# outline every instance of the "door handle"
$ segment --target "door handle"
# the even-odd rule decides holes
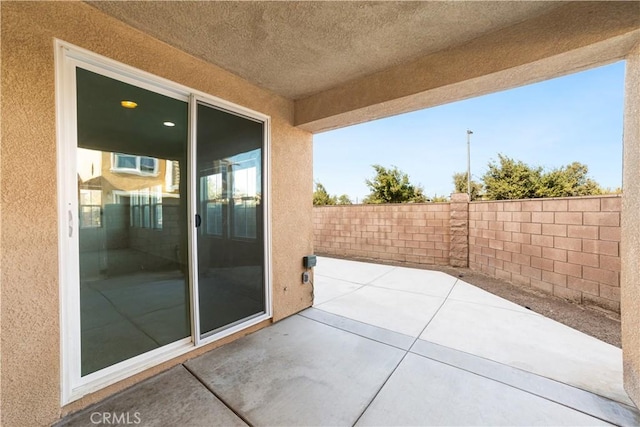
[[[69,210],[68,213],[68,237],[72,237],[73,233],[73,216],[71,210]]]
[[[200,227],[201,223],[201,216],[198,214],[196,214],[195,217],[195,226],[196,228]]]

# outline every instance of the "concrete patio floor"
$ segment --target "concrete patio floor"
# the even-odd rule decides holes
[[[221,425],[323,425],[327,426],[378,425],[640,425],[640,415],[622,388],[622,350],[475,287],[445,273],[319,257],[315,272],[314,307],[167,371],[62,421],[62,425],[96,425],[97,413],[126,414],[140,425],[204,426]]]

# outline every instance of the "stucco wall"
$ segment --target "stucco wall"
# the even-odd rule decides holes
[[[624,237],[622,242],[621,302],[623,360],[625,389],[636,405],[640,407],[640,247],[640,178],[640,119],[640,43],[627,58],[625,90],[624,132],[624,154],[623,177],[624,196],[622,202],[622,233]]]
[[[272,116],[272,168],[273,304],[275,321],[311,305],[310,289],[300,284],[301,257],[312,252],[311,194],[312,180],[312,139],[310,133],[293,128],[293,103],[261,89],[223,70],[200,61],[102,14],[86,4],[75,2],[2,2],[2,131],[1,166],[2,173],[1,276],[2,326],[1,382],[2,425],[41,425],[53,422],[63,413],[81,407],[220,343],[203,348],[87,397],[65,408],[60,408],[60,353],[56,170],[56,142],[53,38],[58,38],[132,66]],[[251,330],[267,325],[262,323]]]
[[[523,22],[490,32],[470,41],[345,83],[310,96],[296,100],[296,125],[315,132],[324,131],[387,116],[430,107],[537,82],[586,69],[623,58],[638,38],[638,2],[628,1],[613,2],[569,2],[558,8]]]

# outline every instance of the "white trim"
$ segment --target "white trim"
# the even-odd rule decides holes
[[[145,89],[179,100],[187,101],[191,90],[184,86],[175,83],[152,74],[121,63],[58,39],[56,39],[56,43],[63,51],[66,58],[73,61],[78,65],[87,70]]]
[[[58,217],[58,269],[60,312],[60,359],[61,381],[60,388],[61,404],[68,402],[71,391],[71,383],[69,373],[70,356],[74,353],[70,347],[70,340],[69,333],[74,320],[70,318],[72,311],[70,298],[67,294],[69,290],[62,284],[70,282],[71,271],[65,267],[72,261],[67,260],[74,251],[70,248],[69,229],[73,222],[72,207],[67,205],[69,198],[69,189],[70,185],[68,177],[71,163],[64,143],[66,136],[72,137],[73,133],[67,129],[69,118],[64,114],[71,110],[66,104],[73,101],[73,96],[61,96],[67,93],[68,80],[70,79],[69,73],[63,69],[66,65],[66,58],[62,49],[57,40],[54,43],[56,108],[57,167]]]
[[[191,94],[209,100],[205,102],[212,104],[217,108],[221,108],[244,116],[255,121],[265,122],[270,119],[270,116],[223,99],[155,75],[111,59],[61,40],[55,38],[55,44],[63,50],[66,57],[73,59],[84,68],[115,79],[177,99],[187,101]]]
[[[207,94],[195,91],[193,93],[196,101],[204,105],[217,110],[234,114],[255,122],[264,123],[271,118],[270,117],[221,99]]]
[[[60,40],[54,39],[57,143],[58,237],[59,263],[60,332],[61,405],[65,405],[86,395],[176,357],[189,352],[200,346],[233,334],[272,317],[271,220],[271,176],[270,117],[263,114],[117,62]],[[190,120],[187,165],[187,196],[192,201],[188,205],[188,232],[190,273],[189,278],[191,314],[191,336],[113,365],[82,377],[80,359],[80,300],[79,281],[78,205],[76,169],[77,133],[75,67],[84,69],[173,98],[189,102]],[[195,113],[198,99],[213,107],[263,123],[263,213],[264,223],[265,313],[250,317],[204,339],[200,339],[197,279],[197,242],[195,237],[196,187],[195,160],[197,118]]]
[[[71,391],[69,398],[68,403],[122,380],[193,350],[195,348],[192,343],[191,338],[188,337],[134,357],[100,370],[81,378]]]
[[[257,122],[262,123],[263,135],[261,158],[262,162],[261,168],[262,172],[263,190],[262,200],[263,206],[263,233],[264,255],[264,291],[265,313],[250,316],[245,320],[241,318],[240,323],[218,330],[210,335],[201,333],[199,321],[199,310],[197,260],[193,263],[193,294],[196,308],[192,311],[198,316],[193,319],[198,333],[194,335],[196,346],[204,345],[225,337],[265,320],[272,318],[272,289],[271,254],[271,192],[271,163],[270,159],[271,147],[271,121],[270,117],[243,108],[237,109],[234,105],[227,102],[219,102],[218,98],[207,95],[194,93],[191,97],[190,106],[190,121],[193,134],[190,141],[191,157],[188,165],[195,171],[196,167],[197,139],[195,134],[197,130],[197,105],[201,104],[214,109],[236,115]],[[197,203],[198,197],[196,193],[197,183],[197,178],[195,173],[189,175],[189,182],[192,187],[190,208],[194,210],[190,214],[190,221],[195,221],[195,216],[198,208]],[[191,246],[193,257],[197,252],[197,236],[193,235]],[[194,224],[190,227],[193,233],[197,232]]]
[[[264,313],[261,314],[250,316],[245,320],[241,318],[241,323],[233,324],[229,327],[222,327],[219,331],[214,333],[210,335],[204,334],[207,336],[199,338],[199,344],[200,346],[208,344],[216,341],[248,328],[249,327],[271,318],[272,316],[268,314]]]
[[[196,163],[197,143],[197,103],[195,95],[191,93],[189,104],[189,141],[187,161],[187,196],[190,203],[188,203],[188,234],[190,273],[191,308],[192,324],[192,337],[195,346],[201,346],[200,337],[198,275],[197,242],[197,234],[198,230],[195,226],[195,216],[198,212],[197,203],[197,178],[196,173],[197,167]]]
[[[265,296],[266,314],[270,319],[273,315],[272,300],[272,248],[272,235],[271,224],[272,224],[271,193],[271,118],[267,117],[264,121],[263,128],[263,136],[264,140],[263,147],[263,166],[262,174],[264,179],[262,201],[264,203],[263,210],[263,228],[264,252],[265,276]]]

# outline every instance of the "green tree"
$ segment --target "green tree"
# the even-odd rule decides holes
[[[431,202],[437,203],[446,202],[450,202],[449,197],[442,195],[444,196],[438,196],[437,194],[433,194],[435,195],[428,200]]]
[[[317,182],[315,184],[315,190],[313,194],[313,205],[317,206],[326,205],[334,205],[337,203],[337,199],[335,196],[331,196],[327,191],[325,187],[321,183]]]
[[[565,197],[603,194],[604,190],[599,185],[599,184],[588,177],[588,167],[578,162],[574,162],[569,165],[554,169],[542,175],[538,192],[538,197]]]
[[[588,177],[588,166],[577,162],[545,172],[542,167],[533,167],[503,155],[499,153],[499,162],[489,161],[488,170],[483,177],[486,198],[490,200],[519,199],[553,197],[565,197],[603,194],[605,192],[597,182]]]
[[[602,194],[622,194],[623,192],[622,187],[617,187],[614,189],[613,189],[609,187],[602,189]]]
[[[540,182],[542,174],[542,167],[533,168],[521,161],[517,161],[498,153],[499,163],[493,160],[489,162],[487,171],[483,176],[483,180],[485,191],[485,197],[490,200],[523,199],[540,197],[539,192]]]
[[[468,189],[467,176],[467,172],[461,172],[459,173],[454,173],[453,178],[454,187],[456,193],[467,193]],[[470,201],[478,200],[481,196],[482,190],[482,184],[476,181],[471,180],[470,184],[471,190]]]
[[[351,199],[345,193],[337,198],[337,204],[340,205],[351,205],[352,203]]]
[[[388,169],[379,165],[372,165],[376,173],[375,177],[371,180],[367,179],[365,182],[372,192],[363,200],[363,203],[373,204],[388,203],[417,203],[426,202],[428,199],[424,196],[422,187],[412,185],[409,181],[408,175],[400,170],[395,165]]]

